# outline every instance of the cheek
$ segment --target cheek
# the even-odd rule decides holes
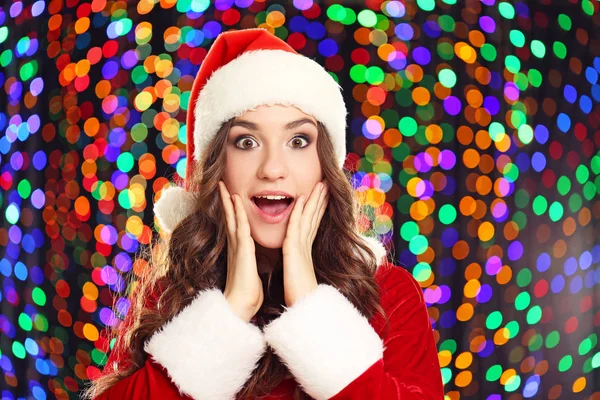
[[[299,160],[294,164],[302,166],[294,168],[294,174],[296,174],[299,185],[299,189],[298,193],[310,193],[315,184],[323,179],[322,169],[318,155],[315,149],[308,154],[304,155],[301,160]]]
[[[223,180],[232,193],[238,193],[240,189],[244,188],[244,183],[248,181],[248,176],[251,170],[246,166],[245,168],[243,162],[240,162],[240,158],[229,157],[226,163],[226,166],[224,172]]]
[[[307,166],[308,171],[308,175],[310,175],[313,179],[315,184],[323,179],[322,176],[322,169],[320,161],[315,149],[314,154],[313,153],[311,159]]]

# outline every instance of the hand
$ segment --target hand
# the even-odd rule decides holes
[[[291,307],[295,302],[313,290],[318,286],[312,258],[312,246],[322,218],[328,205],[329,196],[327,184],[323,181],[316,184],[307,202],[302,195],[298,199],[290,216],[286,236],[283,243],[284,287],[284,298],[287,307]]]
[[[227,222],[227,238],[228,242],[227,267],[227,279],[224,294],[235,313],[248,323],[262,305],[264,298],[262,282],[259,276],[257,267],[254,242],[250,232],[250,228],[241,198],[238,194],[231,195],[223,182],[219,180],[219,190]]]

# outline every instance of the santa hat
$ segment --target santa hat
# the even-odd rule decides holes
[[[215,40],[202,63],[191,89],[187,118],[187,153],[186,178],[183,187],[173,186],[164,189],[160,198],[154,205],[154,213],[163,231],[172,232],[179,223],[193,211],[195,205],[189,178],[196,172],[204,151],[224,122],[260,105],[293,105],[323,123],[328,132],[333,145],[337,165],[342,169],[346,156],[346,107],[338,84],[320,64],[298,53],[284,41],[262,28],[222,32]]]

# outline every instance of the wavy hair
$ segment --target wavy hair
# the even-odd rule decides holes
[[[179,224],[171,234],[165,234],[152,240],[141,256],[147,259],[147,267],[141,273],[134,290],[140,295],[133,295],[129,312],[130,324],[123,324],[120,330],[113,329],[110,334],[116,341],[112,351],[118,351],[131,360],[126,367],[105,366],[106,370],[85,389],[83,398],[92,398],[102,393],[118,381],[142,368],[148,357],[144,350],[145,342],[192,301],[197,293],[204,289],[217,287],[224,291],[226,281],[227,241],[225,217],[219,197],[218,182],[224,175],[226,157],[225,144],[233,119],[224,123],[206,150],[191,184],[196,198],[196,209]],[[317,150],[324,177],[328,183],[330,197],[327,210],[323,217],[313,244],[312,255],[317,281],[337,288],[365,317],[370,318],[376,313],[380,313],[386,321],[386,330],[389,326],[388,318],[380,304],[379,291],[374,275],[378,264],[375,255],[360,236],[360,222],[372,220],[372,216],[363,212],[358,196],[351,184],[351,175],[336,165],[333,147],[325,126],[318,122]],[[240,399],[260,398],[271,392],[284,380],[293,377],[287,367],[269,346],[251,376],[236,397]],[[256,325],[262,328],[282,313],[284,304],[282,266],[277,264],[274,269],[261,275],[265,295],[263,305],[257,313]],[[294,394],[294,400],[311,399],[298,385]],[[147,298],[156,291],[159,284],[160,290],[156,303],[148,306]]]

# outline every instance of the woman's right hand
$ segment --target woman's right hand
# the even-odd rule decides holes
[[[227,261],[227,279],[224,294],[235,313],[246,322],[250,321],[260,308],[264,299],[262,282],[258,273],[254,241],[251,235],[249,223],[244,208],[241,197],[235,194],[231,196],[223,181],[219,181],[219,189],[224,211],[226,217],[228,248]]]

